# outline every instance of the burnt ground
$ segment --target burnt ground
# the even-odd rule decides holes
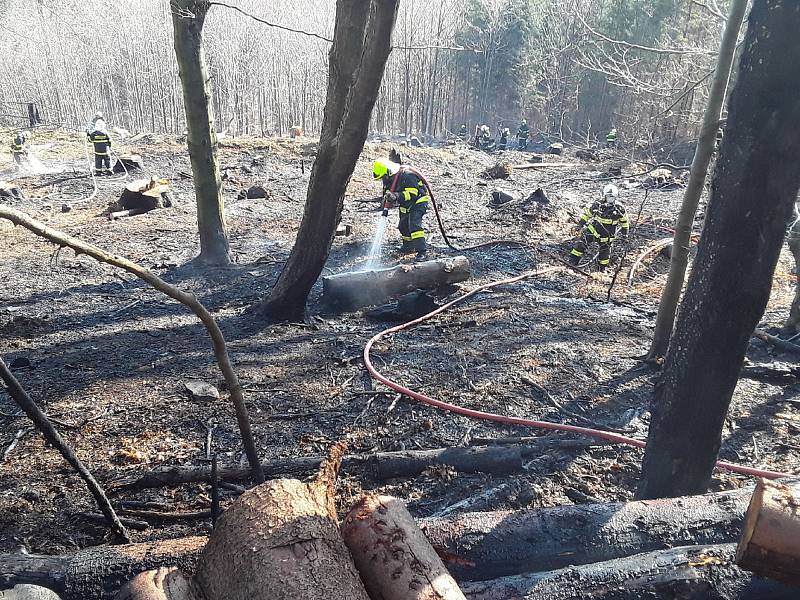
[[[14,205],[48,224],[145,265],[170,282],[195,293],[218,318],[244,385],[258,444],[264,458],[320,455],[336,440],[348,440],[351,453],[464,445],[481,438],[554,434],[481,422],[446,414],[372,386],[360,357],[366,340],[384,327],[359,313],[335,315],[319,304],[320,285],[311,298],[308,321],[300,324],[263,324],[247,310],[271,288],[291,247],[301,216],[314,148],[311,140],[240,139],[224,141],[221,153],[230,237],[236,264],[228,268],[201,268],[189,261],[199,252],[188,156],[178,140],[146,135],[123,146],[142,155],[149,175],[170,178],[176,206],[110,222],[103,212],[120,194],[124,181],[103,179],[94,198],[89,177],[60,181],[70,173],[29,175],[15,179],[28,196]],[[0,222],[0,351],[7,362],[27,358],[31,366],[15,371],[22,384],[60,425],[60,429],[101,482],[108,484],[160,465],[201,463],[208,426],[213,426],[213,449],[224,462],[243,461],[232,411],[225,396],[217,402],[192,401],[182,389],[187,378],[221,384],[204,330],[187,310],[126,274],[52,246],[25,231]],[[651,242],[664,237],[683,192],[681,188],[650,193],[611,303],[604,301],[611,275],[551,274],[478,296],[425,325],[378,344],[375,364],[394,379],[437,398],[488,411],[582,425],[588,422],[645,437],[654,373],[636,360],[647,351],[659,292],[669,263],[662,255],[649,256],[628,287],[626,266]],[[496,158],[460,146],[441,149],[408,149],[407,159],[427,174],[443,207],[443,217],[455,243],[469,245],[500,238],[526,241],[539,249],[487,248],[469,253],[475,276],[459,290],[554,263],[549,253],[565,254],[579,208],[603,187],[598,177],[610,162],[578,162],[569,152],[559,161],[578,165],[514,171],[511,181],[489,182],[478,177]],[[510,477],[459,474],[436,468],[414,478],[378,483],[356,473],[344,475],[339,488],[343,508],[363,490],[378,490],[405,498],[416,516],[432,515],[460,501],[494,490],[476,509],[537,507],[577,502],[631,499],[640,470],[640,450],[599,445],[530,457],[523,474]],[[0,392],[0,551],[55,553],[104,542],[105,530],[76,516],[94,508],[84,485],[30,427],[7,395]],[[721,454],[724,459],[797,473],[800,386],[742,379],[734,397]],[[362,267],[377,218],[377,204],[357,202],[379,194],[369,172],[370,160],[389,151],[389,144],[368,144],[349,187],[343,221],[353,226],[353,236],[336,238],[326,274]],[[115,494],[114,500],[152,502],[166,510],[204,509],[210,504],[207,484]],[[62,132],[40,134],[37,155],[46,165],[74,169],[84,155],[80,140]],[[789,253],[782,256],[764,326],[781,326],[795,285]],[[132,534],[137,541],[209,531],[207,521],[159,525]],[[644,196],[640,177],[620,180],[628,210],[635,216]],[[793,360],[755,341],[749,355],[754,364]],[[500,209],[486,206],[495,184],[518,198]],[[745,478],[717,471],[715,489],[741,486]],[[239,190],[260,183],[268,192],[267,199],[238,199]],[[383,263],[396,264],[397,231],[390,229]],[[551,196],[549,206],[522,200],[539,186]],[[437,231],[430,236],[439,257],[450,254]],[[511,151],[503,159],[521,163],[528,157]],[[559,408],[525,378],[534,381],[558,401]],[[626,164],[624,174],[641,173],[642,165]]]

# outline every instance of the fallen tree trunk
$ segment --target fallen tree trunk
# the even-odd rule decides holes
[[[433,289],[467,280],[471,275],[471,267],[468,259],[462,255],[450,258],[446,258],[378,270],[344,273],[323,278],[323,301],[335,306],[349,310],[371,305],[383,304],[389,300],[417,289]]]
[[[462,592],[406,508],[402,501],[388,496],[369,495],[363,498],[345,517],[342,527],[342,536],[352,556],[367,591],[372,599],[387,598],[394,600],[465,600]]]
[[[542,571],[561,568],[571,564],[588,564],[679,545],[733,542],[737,541],[752,488],[697,496],[625,503],[587,504],[520,511],[506,511],[466,513],[456,517],[422,519],[421,527],[432,544],[444,557],[449,569],[458,580],[480,580],[521,573]],[[791,479],[794,490],[800,490],[800,483]]]
[[[54,556],[42,556],[22,554],[4,555],[0,558],[0,587],[12,587],[18,584],[32,584],[46,587],[60,594],[64,600],[107,600],[113,598],[120,588],[138,574],[149,569],[177,565],[185,572],[192,572],[201,550],[207,541],[207,537],[190,537],[170,540],[164,540],[148,543],[86,548],[72,555]]]
[[[756,578],[733,564],[734,543],[713,546],[690,546],[652,552],[609,561],[552,571],[511,577],[488,581],[462,584],[462,589],[469,600],[629,600],[673,600],[677,598],[700,600],[713,598],[731,600],[796,600],[798,589],[773,581]]]
[[[483,472],[495,474],[507,474],[522,470],[522,456],[538,451],[541,447],[534,446],[530,449],[510,446],[506,447],[476,447],[376,453],[368,455],[351,455],[344,457],[342,465],[344,470],[364,469],[377,479],[383,479],[416,475],[433,466],[449,466],[461,472]],[[112,489],[141,489],[210,481],[211,471],[209,466],[191,467],[165,467],[155,469],[137,478],[119,481],[113,485]],[[301,457],[263,462],[262,468],[267,478],[282,475],[299,475],[315,471],[323,461],[322,457]],[[245,480],[252,476],[249,468],[237,465],[220,465],[218,469],[219,480],[231,482]]]
[[[797,488],[793,489],[780,483],[759,480],[754,491],[746,516],[742,535],[736,554],[736,561],[739,566],[754,573],[796,585],[800,585],[800,495]]]
[[[699,496],[637,502],[567,506],[513,512],[467,513],[457,517],[420,519],[420,526],[457,581],[488,579],[527,572],[547,571],[573,564],[595,563],[678,545],[696,545],[734,542],[738,539],[752,488]],[[193,573],[198,554],[207,540],[203,536],[122,546],[89,548],[67,556],[0,555],[0,588],[26,583],[46,586],[62,594],[65,600],[99,600],[113,597],[114,591],[136,574],[149,569],[177,565],[186,573]],[[799,480],[784,480],[795,490],[800,489]]]
[[[118,156],[113,168],[113,172],[118,174],[143,171],[143,165],[142,156],[134,154],[132,155]]]

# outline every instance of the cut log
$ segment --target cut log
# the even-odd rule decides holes
[[[341,224],[337,226],[335,234],[336,237],[349,237],[352,233],[352,226],[348,224]]]
[[[800,586],[800,493],[800,489],[779,483],[762,480],[758,481],[747,511],[742,536],[737,549],[736,561],[739,566],[760,575]]]
[[[72,555],[56,556],[43,556],[20,554],[0,555],[0,587],[11,587],[17,584],[29,584],[47,587],[61,595],[64,600],[106,600],[114,598],[119,589],[136,575],[149,569],[177,565],[186,573],[192,572],[201,550],[207,541],[206,537],[189,537],[148,543],[111,546],[101,546],[84,549]]]
[[[479,580],[527,572],[535,572],[561,568],[573,564],[587,564],[675,546],[735,542],[738,538],[752,488],[698,496],[625,503],[587,504],[520,511],[474,512],[455,517],[422,519],[421,527],[435,548],[443,554],[450,570],[458,580]],[[800,491],[800,482],[792,480],[792,488]]]
[[[117,157],[117,160],[114,165],[113,172],[119,174],[123,173],[140,172],[144,170],[142,158],[140,155],[132,154],[134,155],[126,155]]]
[[[369,600],[339,531],[334,501],[335,478],[344,448],[337,445],[331,459],[327,461],[317,479],[309,484],[291,479],[276,480],[264,483],[248,491],[230,506],[221,517],[198,562],[194,581],[207,600],[330,600],[334,598],[353,600]]]
[[[61,600],[59,596],[54,592],[44,587],[29,585],[18,585],[10,590],[0,591],[0,600]]]
[[[123,587],[116,596],[114,600],[202,600],[196,593],[191,582],[176,567],[171,567],[147,571],[139,574]]]
[[[734,542],[738,539],[752,488],[700,496],[638,502],[568,506],[514,512],[470,513],[456,517],[421,519],[420,526],[457,581],[490,579],[527,572],[546,571],[572,565],[599,562],[679,545],[698,545]],[[61,594],[64,600],[107,600],[134,575],[150,569],[176,565],[185,573],[193,573],[198,554],[207,540],[203,536],[142,544],[89,548],[67,556],[0,555],[0,588],[24,583],[46,586]],[[788,484],[796,491],[800,483],[792,479]]]
[[[448,466],[458,471],[471,473],[482,472],[505,474],[520,471],[522,467],[522,456],[535,453],[551,446],[545,440],[542,445],[536,444],[526,447],[489,447],[447,448],[430,450],[385,452],[361,455],[347,455],[342,464],[345,471],[361,469],[378,479],[416,475],[433,466]],[[143,489],[210,481],[211,473],[209,466],[192,467],[160,467],[133,479],[120,480],[110,487],[114,489]],[[268,477],[283,475],[301,475],[315,471],[323,461],[322,457],[301,457],[263,462],[264,473]],[[220,480],[230,482],[246,480],[250,477],[250,468],[238,465],[219,465],[218,472]]]
[[[615,560],[545,572],[504,578],[482,582],[462,583],[461,587],[468,600],[635,600],[715,599],[722,600],[796,600],[799,589],[773,581],[756,578],[733,564],[735,544],[682,547],[641,554]]]
[[[117,208],[121,210],[142,209],[146,211],[152,210],[158,208],[168,207],[172,205],[169,182],[165,179],[158,179],[153,178],[135,180],[127,184],[117,204]]]
[[[389,300],[417,289],[429,290],[464,281],[470,278],[471,272],[469,260],[463,256],[421,262],[410,265],[400,265],[392,268],[368,271],[343,273],[323,278],[323,300],[332,305],[345,309],[355,309],[371,305],[383,304]]]
[[[369,495],[363,498],[347,515],[342,526],[342,535],[353,558],[362,580],[371,598],[376,599],[389,598],[393,600],[464,600],[464,595],[402,502],[398,499],[386,496]]]

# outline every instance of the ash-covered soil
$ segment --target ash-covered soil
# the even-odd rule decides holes
[[[172,283],[197,295],[219,320],[244,387],[260,451],[265,459],[323,454],[334,441],[348,440],[351,453],[466,445],[489,438],[548,435],[567,439],[567,435],[493,424],[444,413],[387,391],[367,377],[361,357],[365,341],[387,326],[370,320],[361,313],[335,314],[320,304],[321,284],[315,288],[304,324],[264,324],[248,310],[272,287],[291,248],[301,219],[315,145],[313,140],[239,139],[222,141],[221,158],[225,180],[226,213],[235,265],[227,268],[199,267],[190,261],[199,251],[189,157],[180,141],[153,135],[118,144],[117,152],[142,154],[147,175],[170,179],[176,206],[109,222],[104,210],[118,198],[126,180],[101,178],[94,198],[80,137],[57,130],[37,135],[36,157],[59,173],[17,175],[4,156],[5,179],[17,182],[28,198],[13,205],[55,228],[141,263]],[[243,462],[235,420],[224,390],[219,401],[194,401],[183,390],[185,380],[198,379],[223,387],[204,330],[192,313],[129,275],[45,242],[22,229],[0,222],[0,351],[30,394],[44,408],[98,479],[106,485],[161,465],[202,464],[209,427],[213,452],[225,463]],[[657,373],[636,360],[647,351],[668,260],[657,253],[645,258],[628,286],[628,268],[647,246],[667,236],[684,188],[651,191],[641,211],[645,165],[623,161],[622,197],[635,224],[631,249],[616,248],[610,274],[553,273],[479,295],[428,323],[380,342],[373,353],[376,366],[400,383],[440,399],[489,412],[625,431],[635,437],[646,437],[649,400]],[[465,253],[472,261],[473,279],[438,296],[444,302],[477,285],[550,265],[566,254],[580,208],[602,190],[602,173],[621,161],[606,155],[597,162],[578,161],[569,147],[557,166],[515,169],[509,181],[486,181],[479,174],[498,160],[524,164],[531,155],[516,152],[488,155],[460,145],[437,149],[404,149],[406,159],[427,175],[441,205],[444,222],[454,244],[466,246],[498,239],[524,241],[530,248],[493,246]],[[436,514],[465,499],[483,496],[471,509],[517,508],[632,498],[639,472],[641,452],[633,448],[599,445],[555,450],[527,459],[525,472],[508,477],[467,475],[435,468],[417,477],[380,483],[358,473],[344,473],[340,485],[340,506],[346,507],[363,490],[378,490],[405,498],[416,516]],[[0,392],[0,551],[55,553],[104,542],[105,529],[78,516],[95,508],[83,483],[29,425],[7,394]],[[722,459],[797,473],[800,424],[797,384],[741,379],[726,425]],[[381,193],[370,173],[371,160],[388,152],[391,144],[369,143],[349,186],[343,219],[354,233],[336,238],[324,275],[362,268],[379,214],[378,204],[364,201]],[[209,485],[115,492],[113,502],[139,501],[167,512],[208,509]],[[779,328],[786,315],[795,283],[789,254],[783,254],[763,326]],[[154,521],[148,530],[132,532],[137,541],[207,532],[211,524],[202,520],[169,524]],[[790,362],[794,359],[755,341],[749,354],[753,364]],[[396,264],[399,241],[393,213],[382,263]],[[426,220],[435,257],[450,255],[430,213]],[[718,489],[740,486],[744,478],[718,471],[713,485]],[[497,208],[488,205],[494,188],[511,193],[516,200]],[[238,192],[258,183],[268,191],[265,199],[241,199]],[[605,298],[616,266],[624,253],[624,262],[609,303]],[[525,199],[540,186],[549,195],[549,205]]]

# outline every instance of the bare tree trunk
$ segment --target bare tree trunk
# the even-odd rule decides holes
[[[211,264],[226,264],[230,262],[228,241],[224,216],[224,205],[217,153],[217,141],[209,80],[203,47],[202,30],[208,7],[202,2],[195,0],[171,0],[175,52],[183,91],[188,135],[187,142],[192,168],[197,205],[197,213],[201,250],[199,261]]]
[[[715,74],[684,198],[676,225],[668,278],[660,300],[654,336],[648,355],[649,360],[665,356],[673,328],[678,304],[683,286],[688,260],[692,227],[706,179],[706,175],[713,151],[734,58],[739,33],[747,5],[747,0],[733,0],[719,52]]]
[[[787,236],[788,246],[794,258],[795,264],[795,272],[797,279],[795,291],[795,295],[791,304],[789,317],[787,321],[786,326],[796,331],[800,330],[800,207],[795,203],[795,219],[791,226]]]
[[[268,318],[282,320],[302,318],[308,296],[327,259],[337,226],[340,220],[346,188],[367,136],[370,118],[379,90],[389,52],[399,0],[337,0],[334,40],[330,53],[330,72],[325,113],[317,157],[312,170],[304,215],[290,256],[274,288],[260,306],[260,312]]]
[[[731,98],[727,132],[716,167],[704,231],[666,360],[665,373],[652,401],[652,416],[639,491],[641,499],[701,493],[707,489],[721,443],[722,427],[751,335],[769,299],[773,275],[800,182],[796,159],[800,151],[800,98],[785,82],[800,79],[800,46],[795,39],[800,28],[800,5],[780,0],[756,0],[751,15],[737,82]]]

